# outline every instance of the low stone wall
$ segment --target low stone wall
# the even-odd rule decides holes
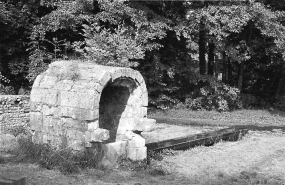
[[[29,104],[30,98],[28,95],[0,95],[0,132],[4,130],[6,130],[12,127],[21,126],[27,126],[28,123],[30,118],[29,116],[30,106]]]

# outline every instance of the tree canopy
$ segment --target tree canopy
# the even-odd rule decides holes
[[[181,103],[190,108],[199,108],[227,110],[232,107],[240,107],[240,93],[260,98],[266,102],[274,102],[285,94],[285,67],[284,63],[285,55],[285,32],[284,17],[285,3],[280,0],[272,2],[268,0],[232,1],[178,1],[86,0],[1,0],[0,5],[0,84],[12,87],[16,94],[22,88],[30,88],[36,76],[45,70],[49,64],[58,59],[76,59],[93,61],[98,64],[114,66],[130,67],[139,70],[146,80],[150,95],[150,104],[162,108]]]

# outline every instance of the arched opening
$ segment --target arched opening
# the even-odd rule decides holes
[[[132,94],[133,90],[137,87],[136,83],[132,80],[128,78],[119,78],[111,82],[109,82],[105,87],[102,92],[99,104],[99,127],[105,129],[109,130],[110,138],[105,142],[108,143],[114,142],[116,141],[116,137],[117,131],[120,121],[128,103],[128,101]]]

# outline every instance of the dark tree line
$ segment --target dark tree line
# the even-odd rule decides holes
[[[103,65],[131,67],[140,71],[146,80],[150,95],[150,104],[162,108],[172,105],[177,105],[193,109],[212,109],[225,110],[241,107],[240,100],[240,93],[246,98],[273,103],[280,101],[285,93],[285,68],[284,64],[285,42],[284,12],[285,4],[282,0],[236,1],[149,1],[69,0],[0,0],[0,77],[1,93],[24,93],[23,89],[28,91],[37,75],[44,71],[51,62],[60,59],[79,59],[90,60]]]

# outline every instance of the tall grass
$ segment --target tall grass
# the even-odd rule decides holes
[[[38,163],[42,167],[48,169],[58,169],[65,174],[76,173],[85,168],[94,168],[98,167],[98,163],[102,156],[102,150],[100,145],[99,145],[92,149],[86,149],[82,151],[74,151],[67,147],[63,147],[60,149],[56,149],[47,144],[39,144],[33,143],[31,139],[27,138],[21,138],[17,141],[19,142],[19,147],[11,152],[14,154],[15,158],[14,162],[19,162]]]

